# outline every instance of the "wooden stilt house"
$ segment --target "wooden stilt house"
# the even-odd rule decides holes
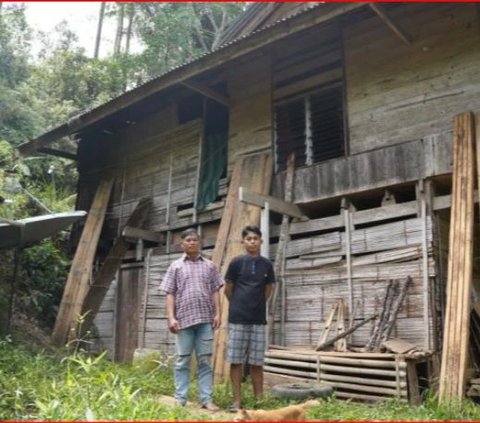
[[[453,117],[467,111],[480,112],[480,24],[477,4],[327,3],[254,3],[225,35],[223,45],[217,50],[158,77],[19,147],[25,155],[34,151],[69,157],[77,161],[79,174],[77,209],[90,210],[93,217],[78,228],[77,271],[68,279],[54,334],[60,343],[66,339],[73,317],[91,309],[99,343],[116,360],[130,362],[135,348],[153,348],[172,353],[175,338],[166,330],[165,297],[157,288],[168,265],[178,257],[179,231],[193,225],[200,231],[205,252],[213,256],[222,269],[238,245],[242,223],[262,223],[269,248],[265,251],[276,263],[279,290],[271,311],[270,343],[280,347],[267,352],[267,373],[272,380],[320,379],[334,384],[340,396],[374,400],[392,395],[418,400],[417,366],[397,350],[381,356],[375,352],[361,358],[350,352],[304,353],[309,348],[313,350],[330,325],[352,326],[382,311],[389,282],[410,280],[389,337],[411,343],[422,357],[435,357],[442,347],[451,198]],[[350,334],[348,346],[365,347],[376,328],[373,319]],[[79,148],[73,153],[62,150],[62,137],[74,138]],[[380,382],[357,381],[364,374],[379,374]],[[343,366],[358,369],[352,377],[337,369]],[[435,361],[429,359],[424,371],[433,373]],[[222,374],[222,358],[216,357],[215,369]],[[293,152],[294,163],[286,165]]]

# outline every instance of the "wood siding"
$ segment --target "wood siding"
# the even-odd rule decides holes
[[[235,68],[235,72],[232,71],[229,80],[229,93],[231,98],[229,132],[228,160],[230,169],[237,155],[263,150],[272,150],[272,111],[271,88],[271,77],[270,58],[255,57],[253,61],[247,64],[243,64]]]
[[[441,5],[410,4],[391,12],[390,16],[414,40],[411,46],[406,45],[376,16],[345,28],[344,35],[347,87],[348,117],[350,128],[350,153],[357,153],[381,147],[424,137],[431,134],[450,132],[454,116],[466,110],[480,110],[480,51],[479,47],[480,39],[478,13],[475,5],[446,3]]]
[[[319,200],[331,198],[414,181],[434,176],[447,174],[451,173],[451,134],[435,136],[429,136],[422,140],[409,142],[342,158],[334,159],[308,167],[297,169],[295,175],[295,185],[294,202],[299,203],[307,203]],[[276,176],[274,192],[282,193],[282,175]]]

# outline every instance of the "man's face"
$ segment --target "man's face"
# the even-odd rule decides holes
[[[181,247],[184,253],[185,253],[189,256],[196,256],[199,254],[200,246],[200,242],[198,238],[195,234],[190,234],[192,235],[187,235],[181,242]]]
[[[262,243],[262,240],[258,234],[252,232],[248,232],[246,236],[244,237],[242,241],[245,249],[249,254],[256,255],[260,252],[260,248]]]

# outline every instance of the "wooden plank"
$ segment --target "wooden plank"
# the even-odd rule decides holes
[[[407,45],[410,46],[412,45],[410,38],[399,28],[381,7],[381,6],[374,3],[369,3],[369,5],[386,25]]]
[[[122,236],[126,238],[133,238],[140,239],[153,242],[160,243],[162,242],[164,237],[161,233],[130,226],[125,226],[122,232]]]
[[[117,272],[122,262],[124,256],[129,246],[129,244],[124,236],[120,236],[116,240],[103,263],[102,267],[92,283],[89,287],[82,302],[81,314],[85,316],[81,329],[82,333],[89,329],[94,319]],[[140,200],[137,206],[126,222],[126,227],[133,225],[142,225],[146,218],[151,208],[152,203],[151,199],[145,198]]]
[[[72,262],[57,315],[54,328],[52,334],[52,340],[56,346],[63,346],[69,337],[70,331],[75,325],[76,320],[81,312],[81,307],[87,290],[97,246],[104,220],[107,207],[114,181],[113,176],[106,176],[100,180],[99,184],[86,220],[75,255]]]
[[[474,155],[473,148],[474,121],[471,112],[455,116],[454,123],[452,208],[451,212],[447,288],[446,291],[447,299],[441,367],[439,383],[439,398],[441,402],[448,402],[464,398],[466,363],[466,358],[468,347],[470,304],[469,299],[472,276],[473,242],[473,215]]]
[[[240,201],[261,207],[263,207],[266,202],[268,202],[271,210],[275,212],[293,217],[302,218],[306,217],[301,210],[296,204],[290,202],[284,201],[274,197],[268,195],[264,195],[250,191],[244,187],[240,187],[239,196]]]
[[[338,308],[338,302],[335,302],[332,306],[332,307],[329,314],[324,326],[322,333],[317,344],[317,348],[326,342],[330,329],[333,320]]]
[[[417,406],[421,404],[421,398],[419,388],[419,383],[417,371],[416,367],[416,363],[413,361],[409,361],[407,364],[407,373],[408,389],[408,393],[410,405]]]
[[[404,340],[392,338],[385,341],[382,344],[387,350],[396,353],[401,353],[403,354],[413,350],[417,347],[413,344]]]
[[[231,210],[224,212],[225,224],[221,223],[217,239],[219,244],[215,246],[213,261],[225,272],[232,258],[242,253],[243,249],[241,242],[241,230],[247,225],[258,225],[260,220],[260,211],[258,207],[246,204],[238,201],[238,192],[234,191],[235,187],[233,180],[228,194],[226,206]],[[271,184],[271,179],[273,168],[271,154],[261,153],[247,156],[237,162],[240,168],[237,177],[239,181],[237,187],[242,186],[254,192],[258,192],[265,195],[269,193]],[[228,301],[222,297],[221,311],[222,325],[216,332],[214,342],[214,377],[216,381],[223,380],[229,376],[229,365],[225,361],[225,353],[227,337],[228,315]]]
[[[202,84],[196,82],[191,80],[181,82],[181,84],[194,91],[198,92],[206,97],[210,98],[223,105],[229,108],[230,102],[228,97],[224,96],[217,92]]]

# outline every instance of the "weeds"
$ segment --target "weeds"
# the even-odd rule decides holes
[[[227,413],[209,414],[192,407],[174,407],[161,402],[160,395],[173,395],[173,380],[171,368],[162,361],[156,370],[147,370],[141,366],[115,364],[106,359],[103,354],[95,357],[82,353],[72,354],[61,360],[42,354],[35,354],[7,339],[0,340],[0,420],[61,421],[113,421],[183,421],[230,420],[233,416]],[[480,409],[469,401],[448,406],[438,404],[433,396],[428,396],[422,405],[414,408],[403,402],[392,400],[372,405],[329,399],[307,413],[310,419],[326,421],[387,421],[480,420]],[[250,383],[243,385],[244,405],[248,408],[274,408],[286,405],[287,401],[275,399],[267,394],[263,400],[257,402],[251,392]],[[214,400],[220,407],[226,409],[231,401],[230,384],[225,383],[215,386]],[[191,400],[196,401],[197,389],[192,383]]]

